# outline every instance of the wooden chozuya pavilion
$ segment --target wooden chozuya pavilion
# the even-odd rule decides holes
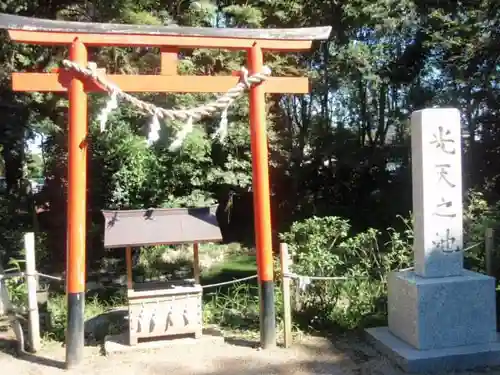
[[[183,334],[193,334],[198,338],[202,333],[202,288],[200,284],[199,251],[198,243],[222,241],[221,232],[215,215],[216,207],[191,208],[103,211],[105,219],[104,244],[106,248],[126,248],[127,290],[129,313],[129,345],[136,345],[139,339],[146,338],[173,336]],[[183,244],[184,243],[193,243],[193,280],[175,280],[144,282],[133,282],[132,248],[157,245]]]

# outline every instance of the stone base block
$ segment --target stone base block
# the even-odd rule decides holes
[[[495,282],[494,278],[473,272],[465,270],[461,276],[437,278],[423,278],[418,276],[412,271],[404,271],[391,274],[388,285],[388,319],[389,331],[395,336],[419,350],[439,349],[496,342],[497,338],[496,327],[496,311]]]
[[[441,374],[451,371],[462,371],[475,368],[496,366],[500,365],[500,336],[493,342],[482,344],[455,347],[442,349],[418,350],[391,334],[387,327],[378,327],[365,330],[369,339],[381,353],[385,354],[407,372],[412,373],[434,373]]]

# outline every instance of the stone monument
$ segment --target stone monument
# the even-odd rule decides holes
[[[495,278],[463,269],[463,241],[461,151],[461,137],[460,114],[458,110],[434,108],[418,111],[412,114],[411,126],[414,232],[414,269],[391,273],[388,282],[388,326],[368,329],[368,335],[380,350],[391,357],[408,372],[448,371],[500,364],[500,344],[496,330]]]

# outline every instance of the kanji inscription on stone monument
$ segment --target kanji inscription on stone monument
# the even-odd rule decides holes
[[[415,217],[415,239],[414,243],[415,263],[415,271],[418,276],[427,277],[442,277],[459,275],[463,272],[462,205],[461,146],[461,138],[460,115],[457,109],[427,109],[413,113],[411,124],[412,152],[413,198],[413,209]]]

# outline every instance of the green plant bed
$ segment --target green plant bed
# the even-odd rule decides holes
[[[259,310],[258,289],[256,285],[252,285],[245,283],[229,286],[223,291],[217,291],[210,294],[204,294],[204,304],[203,308],[204,324],[215,324],[223,328],[252,330],[259,328]]]
[[[203,294],[204,302],[203,312],[205,324],[215,324],[224,328],[249,330],[258,329],[259,323],[259,307],[257,279],[252,279],[238,283],[205,289]],[[243,254],[233,254],[219,264],[202,273],[201,278],[202,285],[207,285],[219,283],[252,276],[257,273],[257,265],[255,255]]]
[[[256,257],[253,255],[241,255],[239,254],[228,257],[226,261],[206,271],[201,274],[201,285],[208,285],[225,282],[237,279],[248,277],[256,274],[257,270]],[[205,297],[210,298],[215,293],[225,293],[235,286],[231,284],[225,286],[210,288],[203,293]],[[242,282],[249,285],[257,285],[257,279],[253,279]]]
[[[50,315],[50,330],[43,333],[46,338],[62,342],[65,338],[65,332],[67,321],[67,303],[65,294],[51,294],[48,303],[48,312]],[[117,305],[119,299],[113,299],[106,301],[101,300],[95,297],[87,297],[85,303],[84,319],[87,321],[99,315],[105,314],[107,312],[112,308]]]
[[[225,261],[202,273],[202,278],[205,279],[217,277],[224,277],[225,274],[230,279],[234,274],[244,274],[249,275],[257,273],[257,263],[255,255],[249,255],[237,254],[228,257]]]
[[[111,304],[112,306],[124,304],[126,303],[126,290],[121,286],[109,286],[97,289],[87,292],[86,295],[87,300],[98,301],[103,305],[107,305]]]

